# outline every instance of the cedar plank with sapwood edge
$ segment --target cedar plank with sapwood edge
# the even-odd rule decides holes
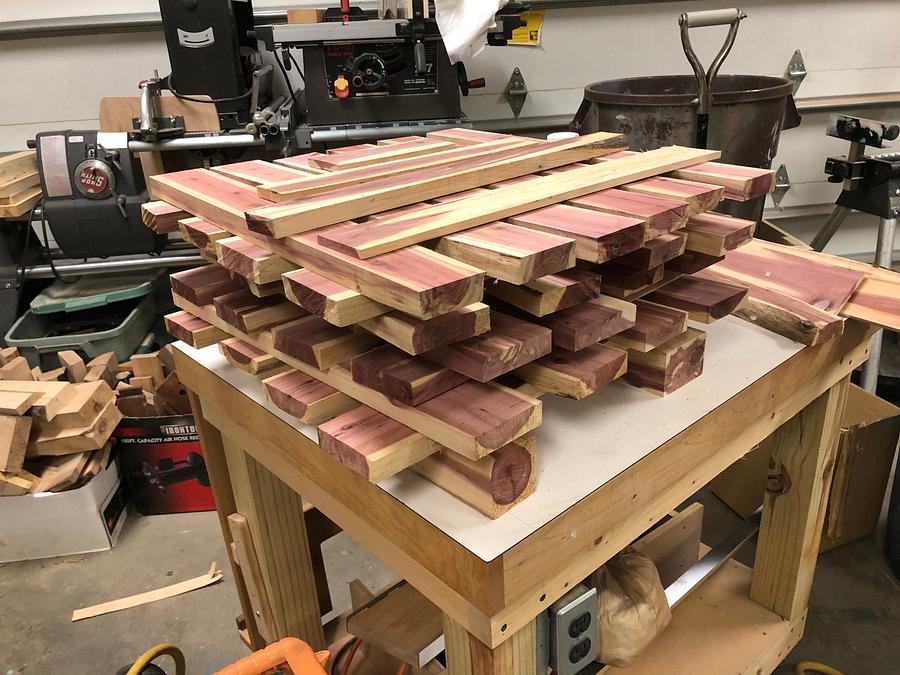
[[[488,276],[515,284],[520,284],[575,266],[575,242],[571,239],[500,222],[496,222],[444,237],[439,240],[435,250],[447,256],[484,270]]]
[[[354,357],[350,363],[350,372],[355,382],[379,391],[390,398],[408,405],[415,406],[467,381],[467,377],[424,358],[410,356],[390,345],[384,345]]]
[[[491,519],[496,519],[534,493],[536,487],[535,454],[534,440],[528,435],[510,443],[479,460],[473,461],[447,450],[442,450],[427,457],[410,467],[415,472]]]
[[[729,283],[720,282],[701,277],[684,276],[645,296],[647,301],[687,311],[690,319],[704,323],[711,323],[738,310],[744,302],[748,294],[747,287]]]
[[[514,373],[517,377],[550,393],[561,396],[578,400],[585,398],[624,374],[627,367],[627,352],[604,344],[595,344],[577,352],[560,349],[556,349],[548,355],[519,368]]]
[[[299,305],[312,314],[316,315],[337,326],[349,326],[374,317],[390,312],[391,308],[368,298],[362,294],[315,273],[309,270],[299,269],[282,275],[285,297]]]
[[[143,223],[151,230],[157,234],[166,234],[179,230],[179,220],[186,218],[189,214],[163,201],[152,201],[141,204],[141,215]]]
[[[334,326],[315,316],[305,316],[286,323],[282,323],[271,328],[273,346],[278,350],[317,368],[324,370],[345,361],[377,344],[378,340],[374,336]]]
[[[504,282],[489,283],[485,289],[486,293],[534,316],[545,316],[554,312],[572,307],[598,297],[601,293],[601,276],[597,273],[576,268],[552,275],[545,276],[523,285],[515,285]]]
[[[307,374],[297,370],[291,370],[262,380],[268,400],[280,409],[307,424],[316,425],[350,410],[360,405],[356,401],[328,385]]]
[[[664,177],[656,175],[645,179],[629,183],[622,186],[622,190],[683,201],[688,205],[687,212],[689,216],[710,210],[716,207],[723,198],[724,194],[724,188],[718,186]],[[635,156],[645,155],[648,153],[641,153]]]
[[[395,311],[358,322],[357,326],[412,355],[418,355],[437,348],[483,334],[490,329],[490,311],[488,306],[482,303],[475,303],[431,319],[423,320]]]
[[[645,269],[626,267],[614,260],[598,266],[587,265],[586,268],[598,271],[603,281],[604,290],[616,297],[621,297],[632,292],[660,282],[664,276],[664,267],[660,266]]]
[[[471,160],[462,166],[438,167],[412,179],[408,176],[392,176],[367,182],[363,188],[356,186],[341,188],[297,202],[266,206],[247,210],[247,221],[251,230],[280,237],[311,230],[480,186],[487,182],[495,182],[614,151],[623,145],[623,138],[617,134],[597,133],[575,139],[537,144],[536,146],[499,152],[497,157],[485,160]],[[416,240],[359,256],[364,258],[459,231],[465,227],[457,227],[450,230],[432,233]],[[474,226],[502,218],[503,213],[467,225]]]
[[[623,190],[619,188],[612,188],[583,196],[569,201],[572,205],[624,216],[639,218],[646,222],[647,240],[682,228],[687,221],[688,215],[688,205],[681,201]]]
[[[836,276],[852,272],[862,275],[860,282],[838,313],[844,316],[856,318],[896,330],[900,330],[900,278],[897,272],[850,259],[827,254],[814,252],[794,246],[786,246],[765,241],[753,239],[746,252],[772,257],[790,256],[794,258],[794,264],[799,269],[804,266],[832,271]],[[831,307],[827,309],[831,312],[839,311]]]
[[[199,350],[229,337],[227,333],[188,312],[180,311],[164,316],[167,333]]]
[[[482,335],[449,345],[427,353],[427,358],[480,382],[487,382],[539,357],[546,355],[551,351],[551,330],[496,311],[491,311],[491,329]]]
[[[687,237],[685,233],[678,232],[660,235],[646,242],[642,248],[620,257],[613,261],[620,265],[645,270],[660,266],[683,254],[686,249]]]
[[[737,165],[723,164],[716,162],[708,162],[699,164],[675,171],[670,175],[675,178],[706,183],[720,186],[724,188],[724,198],[736,201],[747,201],[767,194],[775,190],[775,172],[770,169],[762,169]]]
[[[653,283],[642,286],[634,290],[629,290],[609,284],[605,284],[604,290],[609,296],[630,302],[639,299],[671,282],[675,279],[680,278],[681,274],[671,272],[664,269],[662,279]]]
[[[729,252],[725,260],[709,268],[718,278],[738,284],[766,288],[789,296],[827,312],[839,313],[862,281],[863,273],[845,267],[829,265],[825,258],[818,258],[814,255],[801,256],[794,254],[791,247],[764,244],[758,240],[754,240],[739,249]]]
[[[500,219],[510,220],[514,216],[552,205],[565,200],[649,176],[672,167],[695,163],[707,153],[718,155],[717,151],[704,151],[673,146],[604,164],[588,165],[559,174],[530,178],[526,190],[515,184],[496,187],[487,194],[478,194],[450,204],[436,204],[428,208],[369,223],[350,223],[318,235],[320,243],[361,258],[367,258]],[[253,214],[248,214],[252,226],[279,234],[272,220],[262,222],[254,221]]]
[[[539,400],[493,383],[466,382],[416,407],[407,406],[392,401],[381,393],[354,383],[348,370],[340,366],[323,371],[273,348],[271,336],[266,332],[251,336],[241,332],[220,319],[210,307],[199,307],[176,295],[172,296],[177,306],[279,358],[286,363],[359,401],[391,417],[449,448],[472,459],[479,459],[540,425],[542,408]]]
[[[727,215],[710,212],[698,214],[690,218],[684,228],[687,235],[686,249],[692,251],[711,256],[721,256],[747,243],[752,239],[756,223],[752,221],[733,217]]]
[[[219,239],[226,238],[232,236],[227,231],[200,218],[194,217],[190,217],[179,220],[179,229],[184,240],[204,252],[214,252],[214,248],[213,244]]]
[[[735,315],[749,322],[800,343],[812,346],[820,344],[843,334],[844,320],[840,317],[779,292],[749,284],[749,292],[743,304],[734,311]],[[713,270],[705,270],[698,273],[697,278],[723,282],[732,284],[737,283],[729,276],[718,275]]]
[[[318,443],[322,450],[355,472],[372,482],[376,483],[397,473],[441,449],[441,445],[367,406],[360,406],[318,426]]]
[[[452,143],[438,139],[422,139],[421,141],[402,143],[386,146],[377,146],[371,149],[333,154],[328,154],[314,158],[310,162],[310,166],[331,171],[340,171],[356,169],[376,164],[380,164],[395,160],[426,155],[456,148]]]
[[[610,338],[610,343],[616,346],[643,353],[649,352],[684,332],[687,328],[688,312],[642,300],[636,300],[637,313],[635,325]]]
[[[685,332],[654,349],[645,353],[629,350],[629,364],[623,379],[630,384],[661,396],[674,392],[701,375],[703,366],[706,333],[689,327]]]
[[[841,311],[844,316],[852,317],[886,327],[900,332],[900,279],[895,283],[891,283],[882,279],[864,277],[859,285]]]
[[[525,191],[519,184],[496,187],[488,194],[479,194],[451,204],[437,204],[427,209],[365,224],[349,224],[319,236],[320,243],[362,258],[366,258],[499,219],[505,219],[600,190],[655,175],[661,171],[692,164],[703,158],[704,151],[673,146],[610,162],[583,166],[558,174],[537,177],[529,181]],[[267,229],[278,235],[270,220]],[[257,222],[257,228],[266,226]]]
[[[577,352],[619,333],[634,325],[635,307],[629,303],[620,302],[620,306],[613,306],[599,298],[543,317],[530,319],[534,322],[551,330],[553,346],[571,352]]]
[[[258,298],[250,291],[245,289],[214,298],[213,301],[217,314],[228,323],[245,332],[254,333],[290,321],[306,314],[300,307],[285,300],[283,296],[277,295],[264,298]]]
[[[480,300],[483,288],[484,272],[418,246],[381,256],[371,261],[362,261],[318,245],[315,232],[276,240],[249,231],[243,215],[244,209],[264,203],[249,186],[197,169],[151,177],[151,181],[160,197],[244,239],[266,247],[276,254],[361,293],[372,299],[420,318],[432,318]]]
[[[297,265],[275,255],[265,248],[246,241],[240,237],[230,237],[219,240],[215,243],[218,261],[221,266],[238,274],[258,284],[266,284],[281,281],[281,274],[297,270]]]
[[[262,160],[250,160],[223,165],[210,167],[210,170],[233,179],[255,186],[265,183],[302,179],[314,175],[306,171]]]
[[[510,222],[521,226],[574,239],[576,244],[576,258],[593,262],[602,262],[639,249],[644,242],[646,227],[642,220],[580,208],[563,204],[554,204],[519,215],[514,215],[508,218]]]
[[[691,251],[685,251],[683,254],[665,263],[666,272],[681,274],[694,274],[724,260],[725,256],[711,256]]]
[[[421,157],[399,160],[395,160],[378,165],[332,173],[322,172],[318,175],[274,182],[261,181],[257,188],[257,192],[260,197],[273,202],[283,202],[307,197],[339,188],[362,184],[376,179],[433,170],[438,167],[446,165],[457,165],[466,160],[488,157],[493,158],[499,151],[537,143],[532,139],[513,137],[508,137],[473,147],[450,150]],[[283,163],[287,160],[275,160]]]
[[[200,267],[177,272],[170,275],[170,282],[173,292],[185,298],[198,305],[205,305],[211,303],[213,298],[232,292],[238,291],[242,288],[239,282],[233,280],[228,271],[217,265],[206,265]]]
[[[534,492],[534,441],[529,435],[510,443],[479,460],[471,460],[452,452],[377,411],[362,406],[322,425],[318,429],[320,447],[347,467],[371,481],[376,482],[409,468],[490,518],[495,518]]]
[[[283,370],[287,367],[276,358],[237,338],[229,338],[221,341],[218,345],[220,351],[231,364],[246,372],[256,375],[267,371],[274,376],[273,369],[279,368]]]

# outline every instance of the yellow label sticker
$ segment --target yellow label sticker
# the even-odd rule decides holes
[[[526,26],[515,29],[512,33],[512,37],[509,41],[509,44],[532,46],[540,46],[542,27],[544,20],[545,10],[529,10],[518,15],[526,21]]]

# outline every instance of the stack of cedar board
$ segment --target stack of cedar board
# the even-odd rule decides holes
[[[42,194],[35,151],[29,150],[0,157],[0,218],[14,218],[26,215],[39,200]]]
[[[32,493],[73,489],[85,484],[108,464],[111,447],[110,437],[122,416],[116,406],[116,395],[104,376],[107,370],[99,363],[86,364],[72,352],[60,352],[61,368],[44,373],[38,368],[30,369],[24,357],[18,355],[15,348],[0,349],[0,484],[0,496],[15,496]]]
[[[541,424],[541,394],[584,399],[618,378],[658,395],[669,394],[701,375],[706,333],[687,322],[712,322],[742,307],[748,289],[739,283],[695,275],[752,239],[754,223],[710,211],[723,199],[749,200],[773,189],[773,172],[711,163],[719,152],[673,147],[639,154],[625,152],[621,136],[602,133],[554,143],[455,128],[430,134],[267,162],[253,161],[155,176],[150,180],[157,201],[144,206],[145,223],[159,233],[177,230],[213,264],[171,275],[173,296],[181,311],[166,318],[170,333],[198,348],[217,343],[230,363],[260,377],[270,402],[318,429],[319,444],[331,457],[375,482],[409,467],[490,517],[496,517],[535,491],[533,430]]]

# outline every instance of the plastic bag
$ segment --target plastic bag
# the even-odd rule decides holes
[[[451,62],[455,64],[459,61],[467,62],[481,52],[485,45],[487,31],[495,25],[494,15],[505,4],[507,0],[435,0],[436,20]]]
[[[626,667],[671,621],[671,612],[655,565],[649,558],[629,547],[618,554],[589,577],[589,584],[598,590],[598,661],[611,666]]]

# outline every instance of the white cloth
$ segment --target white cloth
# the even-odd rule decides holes
[[[485,45],[487,31],[495,25],[494,15],[509,0],[435,0],[436,20],[451,62],[468,61],[481,52]]]

